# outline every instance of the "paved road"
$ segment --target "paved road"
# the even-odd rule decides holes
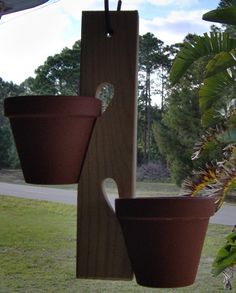
[[[43,200],[55,202],[59,202],[67,204],[72,204],[72,205],[77,203],[77,190],[72,190],[53,188],[41,187],[37,186],[25,185],[14,184],[2,183],[0,181],[0,194],[33,199],[39,200]],[[225,204],[210,220],[211,223],[227,225],[236,225],[236,205],[232,204]],[[109,195],[109,200],[112,206],[114,206],[115,195]]]
[[[70,190],[55,188],[51,188],[27,185],[12,184],[0,182],[0,194],[8,195],[13,196],[19,197],[39,200],[43,200],[55,202],[59,202],[69,204],[76,204],[76,200],[77,192],[76,190]]]

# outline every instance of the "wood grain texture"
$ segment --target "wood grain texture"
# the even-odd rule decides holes
[[[103,82],[112,84],[114,88],[114,96],[107,110],[97,119],[84,163],[78,187],[78,201],[77,278],[122,279],[131,279],[133,275],[120,226],[114,212],[104,197],[102,186],[103,181],[107,178],[115,179],[118,187],[119,197],[133,197],[135,188],[136,164],[136,120],[137,112],[136,108],[137,80],[137,57],[138,35],[138,13],[135,11],[110,12],[111,25],[114,33],[110,39],[105,36],[105,19],[104,12],[83,12],[82,25],[81,82],[81,96],[95,96],[97,90]]]

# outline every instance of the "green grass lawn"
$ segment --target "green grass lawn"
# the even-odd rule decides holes
[[[164,292],[173,292],[173,290],[163,289],[150,289],[139,286],[133,281],[115,281],[93,280],[83,280],[75,278],[76,219],[76,207],[57,203],[52,203],[4,196],[0,196],[0,293],[7,293],[22,292],[27,293],[49,293],[54,292],[69,293],[78,292],[82,293],[129,292]],[[193,286],[177,289],[176,292],[192,292],[203,293],[208,292],[212,293],[219,292],[225,292],[222,288],[221,277],[217,278],[213,278],[210,273],[211,264],[214,256],[218,248],[226,233],[230,231],[230,227],[218,225],[210,225],[205,243],[203,254],[196,282]],[[234,279],[233,285],[236,290],[236,283]]]

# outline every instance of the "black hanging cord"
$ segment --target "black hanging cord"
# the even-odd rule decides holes
[[[117,6],[117,11],[120,11],[121,10],[122,2],[123,1],[119,0]]]
[[[113,34],[113,30],[111,26],[110,20],[109,9],[109,0],[104,0],[105,16],[106,31],[106,35],[107,37],[111,37]],[[117,7],[117,11],[120,11],[121,9],[122,4],[122,0],[118,0]]]
[[[105,17],[106,31],[106,35],[107,37],[111,37],[113,35],[113,31],[111,27],[109,13],[109,0],[104,0],[105,13]]]

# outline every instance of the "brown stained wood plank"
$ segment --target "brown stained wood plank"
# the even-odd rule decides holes
[[[102,83],[107,82],[114,86],[114,96],[109,106],[102,116],[97,119],[90,142],[82,171],[78,188],[78,222],[77,227],[78,231],[77,244],[77,278],[125,279],[131,279],[133,275],[120,226],[114,212],[110,207],[105,198],[102,189],[102,181],[109,177],[116,181],[120,197],[132,197],[135,191],[136,159],[136,118],[137,71],[138,22],[138,13],[134,11],[123,11],[121,12],[110,12],[110,19],[114,34],[110,39],[105,36],[105,17],[104,12],[83,12],[82,24],[81,81],[81,96],[95,96],[98,88]]]

